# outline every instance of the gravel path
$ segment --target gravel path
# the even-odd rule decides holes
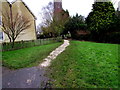
[[[38,66],[37,67],[27,68],[16,70],[10,70],[6,68],[1,69],[3,70],[2,73],[3,71],[2,76],[2,87],[5,88],[43,88],[47,87],[48,81],[51,80],[44,75],[48,72],[46,72],[46,68],[44,68],[50,66],[51,61],[57,57],[60,53],[62,53],[69,44],[69,41],[68,40],[64,40],[64,43],[53,51],[52,51],[48,57],[44,59],[45,61]]]
[[[52,51],[48,57],[43,60],[45,61],[38,66],[42,67],[46,67],[50,66],[51,61],[55,59],[58,55],[64,51],[67,46],[69,46],[69,41],[68,40],[64,40],[64,43],[53,51]]]

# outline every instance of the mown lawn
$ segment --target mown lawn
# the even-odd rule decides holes
[[[48,76],[53,79],[52,83],[53,87],[68,88],[117,88],[118,86],[118,45],[112,44],[96,43],[90,42],[72,41],[71,40],[71,45],[61,54],[53,61],[52,60],[52,64],[49,70],[50,70],[50,74]]]
[[[34,47],[21,49],[12,51],[8,51],[2,52],[2,62],[3,66],[13,69],[17,69],[27,67],[31,67],[37,65],[41,62],[43,61],[43,59],[49,55],[49,53],[59,46],[59,45],[63,43],[52,43],[54,44],[43,45]]]

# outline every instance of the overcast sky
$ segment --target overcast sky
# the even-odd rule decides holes
[[[65,9],[66,10],[67,8],[71,16],[75,15],[77,13],[80,15],[82,15],[86,17],[87,17],[87,16],[91,10],[92,9],[92,5],[94,2],[94,0],[62,0],[62,5],[64,10]],[[49,2],[53,2],[53,0],[23,0],[25,3],[30,9],[37,18],[37,22],[36,23],[37,25],[41,22],[39,13],[43,12],[41,11],[42,7],[46,6]],[[114,5],[115,9],[117,9],[118,5],[118,3],[120,0],[112,0],[115,4]],[[15,1],[13,0],[7,0],[10,2]]]

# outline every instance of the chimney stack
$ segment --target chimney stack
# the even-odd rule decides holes
[[[62,0],[54,0],[54,15],[56,13],[60,13],[62,10]]]

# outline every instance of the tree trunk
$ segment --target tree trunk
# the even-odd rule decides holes
[[[11,37],[8,35],[7,35],[10,41],[11,42],[12,42]]]
[[[11,42],[12,42],[10,37],[9,39],[11,44]]]
[[[14,41],[13,39],[12,44],[12,48],[14,48],[15,39]]]

